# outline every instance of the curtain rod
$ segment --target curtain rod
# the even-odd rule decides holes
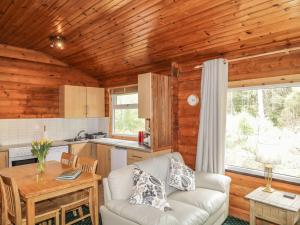
[[[233,62],[245,60],[249,59],[256,58],[264,56],[267,56],[275,54],[284,53],[288,54],[292,51],[295,51],[300,50],[300,47],[296,47],[292,48],[288,48],[280,50],[264,53],[255,55],[242,57],[228,60],[225,61],[229,62]],[[198,65],[194,67],[194,69],[198,69],[203,67],[203,64],[199,65]]]

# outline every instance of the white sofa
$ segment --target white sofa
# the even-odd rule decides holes
[[[170,157],[174,157],[182,161],[184,161],[179,153],[171,153],[162,156],[146,160],[111,172],[107,179],[103,179],[105,204],[100,209],[103,225],[221,225],[228,216],[229,200],[229,191],[231,179],[226,176],[216,174],[200,173],[196,173],[196,190],[188,192],[177,191],[176,189],[167,185],[167,177],[169,170]],[[171,211],[163,212],[150,206],[132,205],[127,202],[132,190],[133,183],[132,178],[132,169],[137,167],[166,182],[166,188],[167,198],[172,209]]]

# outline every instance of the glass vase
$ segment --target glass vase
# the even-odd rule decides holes
[[[38,157],[38,161],[37,168],[38,174],[43,174],[45,170],[45,158],[43,157]]]

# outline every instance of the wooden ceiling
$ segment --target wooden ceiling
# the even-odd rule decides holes
[[[295,46],[300,46],[300,0],[141,0],[0,0],[0,43],[38,50],[51,55],[92,75],[101,80],[107,78],[163,69],[170,67],[172,61],[182,63],[191,61],[195,62],[222,55],[227,58]],[[48,37],[53,34],[61,34],[66,38],[65,50],[50,49]]]

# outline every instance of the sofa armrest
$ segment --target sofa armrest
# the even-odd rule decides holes
[[[219,191],[225,193],[229,193],[231,178],[227,176],[218,174],[208,173],[201,172],[197,172],[196,171],[195,176],[196,187],[200,188],[204,188]]]
[[[109,187],[108,180],[107,178],[103,178],[103,184],[104,200],[104,205],[105,205],[111,200],[112,200],[111,192]]]

